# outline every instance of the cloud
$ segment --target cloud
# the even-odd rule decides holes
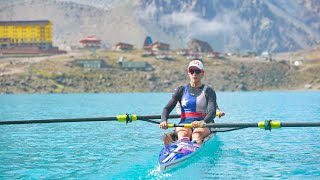
[[[237,18],[238,14],[235,12],[226,12],[218,14],[212,19],[206,19],[198,13],[195,12],[189,9],[182,12],[174,12],[167,14],[163,13],[162,9],[150,4],[143,8],[141,8],[138,14],[140,19],[144,20],[149,23],[156,24],[162,29],[167,32],[172,32],[181,39],[184,44],[190,40],[190,39],[195,38],[202,40],[220,43],[224,44],[227,41],[245,25],[243,22],[238,22]]]
[[[210,34],[214,34],[226,31],[230,31],[230,24],[225,21],[222,20],[227,18],[229,17],[220,18],[218,17],[211,20],[207,20],[202,18],[197,14],[193,12],[174,12],[174,13],[167,15],[163,16],[160,21],[162,22],[160,23],[164,25],[167,27],[174,27],[187,28],[187,29],[191,35],[199,35]]]
[[[145,7],[139,7],[142,6],[142,5],[136,2],[135,6],[141,8],[136,9],[135,14],[136,12],[136,16],[137,14],[141,20],[145,20],[149,21],[153,19],[155,19],[155,17],[157,13],[158,9],[154,5],[150,4]]]

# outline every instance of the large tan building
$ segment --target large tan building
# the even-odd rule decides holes
[[[25,47],[36,46],[42,49],[48,49],[52,48],[52,25],[51,21],[47,20],[36,20],[34,21],[0,21],[0,49],[8,48],[13,47]]]

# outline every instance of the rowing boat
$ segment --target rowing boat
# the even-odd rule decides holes
[[[160,151],[159,156],[159,160],[160,170],[162,171],[166,171],[180,164],[184,161],[190,158],[199,153],[200,149],[204,147],[205,145],[209,140],[214,139],[216,133],[212,133],[206,138],[205,138],[204,142],[200,145],[194,142],[187,139],[182,139],[164,146],[162,150]]]

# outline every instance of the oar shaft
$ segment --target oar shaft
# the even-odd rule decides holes
[[[160,124],[161,122],[161,121],[149,119],[141,119],[141,121],[144,121],[156,124]]]
[[[267,123],[262,121],[258,123],[218,123],[208,124],[204,125],[204,127],[213,128],[246,128],[257,127],[262,129],[266,129],[265,124]],[[284,127],[320,127],[320,122],[289,122],[291,123],[286,122],[282,123],[279,121],[271,121],[270,123],[270,127],[268,130]],[[174,127],[179,127],[192,128],[192,124],[168,124],[168,126],[169,128]]]
[[[296,122],[289,122],[291,123],[287,122],[282,122],[280,126],[283,127],[320,127],[320,122],[306,122],[304,123],[300,122],[302,123]]]
[[[113,121],[117,120],[116,117],[98,117],[96,118],[79,118],[61,119],[53,119],[35,120],[20,120],[4,121],[0,121],[0,125],[18,124],[26,124],[43,123],[54,123],[71,122],[82,122],[99,121]]]
[[[134,114],[126,114],[124,115],[120,115],[113,117],[105,117],[85,118],[77,118],[57,119],[53,119],[33,120],[19,120],[1,121],[0,119],[0,125],[19,124],[24,124],[43,123],[52,123],[71,122],[81,122],[100,121],[113,121],[126,122],[130,122],[138,120],[141,120],[158,124],[161,122],[159,121],[154,121],[151,119],[161,119],[161,115],[154,115],[138,116]],[[174,115],[169,115],[169,118],[172,119],[176,118],[180,118],[180,115],[176,114]]]
[[[147,116],[137,116],[138,121],[139,120],[152,119],[161,119],[161,115],[149,115]],[[180,118],[180,115],[176,114],[178,115],[169,115],[170,120],[171,119],[176,118]]]
[[[151,119],[161,119],[161,115],[153,115],[143,116],[131,115],[127,114],[129,115],[120,115],[113,117],[104,117],[84,118],[77,118],[57,119],[53,119],[33,120],[19,120],[1,121],[0,119],[0,125],[20,124],[25,124],[44,123],[53,123],[72,122],[81,122],[100,121],[116,121],[125,122],[129,119],[130,123],[132,121],[141,120],[159,124],[159,122],[158,121],[154,121]],[[169,118],[178,118],[181,116],[179,115],[169,115]]]
[[[258,124],[256,123],[216,123],[212,124],[207,124],[206,127],[219,128],[243,128],[258,127]]]

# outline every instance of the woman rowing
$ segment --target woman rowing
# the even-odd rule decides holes
[[[216,115],[217,104],[216,101],[216,94],[214,90],[210,87],[204,84],[202,84],[201,80],[204,76],[204,70],[202,62],[198,60],[194,60],[189,63],[189,65],[187,69],[190,82],[182,86],[177,87],[167,105],[163,109],[161,117],[162,121],[160,124],[160,128],[164,129],[168,129],[168,119],[169,115],[179,101],[181,108],[181,119],[179,124],[187,124],[191,123],[193,128],[191,130],[190,128],[178,127],[175,130],[179,139],[186,138],[195,142],[201,144],[206,137],[211,134],[210,128],[201,128],[203,123],[214,123],[214,119]],[[224,116],[224,112],[220,112],[219,117]]]

